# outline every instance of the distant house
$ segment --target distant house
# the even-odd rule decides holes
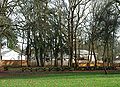
[[[25,60],[25,56],[23,55],[21,56],[21,54],[17,52],[16,52],[13,50],[9,48],[5,47],[1,49],[2,59],[3,60],[21,60],[21,58],[22,56],[22,60]]]
[[[93,63],[95,60],[93,53],[92,52],[92,56],[91,53],[87,50],[77,50],[76,55],[77,53],[77,58],[80,59],[84,60],[88,60],[88,57],[92,59],[91,60]],[[95,53],[95,54],[97,58],[98,53]],[[74,54],[75,56],[75,51],[73,52]]]
[[[89,56],[89,59],[91,57],[91,61],[94,62],[95,61],[94,56],[92,52],[92,56],[89,54],[89,51],[86,50],[80,50],[79,52],[77,51],[77,62],[79,62],[79,63],[87,63],[88,62],[88,56]],[[69,62],[69,58],[70,58],[70,56],[66,54],[63,54],[63,64],[64,66],[67,66]],[[51,63],[51,60],[48,61],[45,61],[45,65],[54,65],[55,59],[54,58],[52,59],[52,63]],[[73,60],[72,61],[73,63],[75,63],[75,57],[74,57],[75,56],[75,52],[73,52]],[[58,65],[61,65],[60,55],[58,57],[59,60],[58,60]],[[97,58],[98,53],[95,53]],[[80,60],[78,61],[78,59]],[[78,57],[78,56],[80,56]],[[79,52],[80,52],[80,53]],[[80,58],[79,58],[80,57]]]
[[[115,57],[113,62],[116,63],[120,64],[120,56],[116,56],[116,59]]]
[[[0,66],[14,66],[12,67],[18,66],[22,66],[20,65],[25,66],[27,65],[26,59],[24,55],[21,56],[21,54],[17,52],[16,52],[13,50],[6,47],[3,47],[1,50],[2,57],[0,61]]]

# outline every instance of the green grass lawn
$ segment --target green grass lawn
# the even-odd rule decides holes
[[[105,75],[104,73],[86,72],[81,72],[77,73],[65,73],[59,74],[61,73],[57,74],[49,74],[45,73],[47,74],[39,73],[35,74],[37,73],[25,74],[20,74],[14,75],[14,74],[10,76],[0,77],[0,87],[120,87],[120,74],[109,74]]]

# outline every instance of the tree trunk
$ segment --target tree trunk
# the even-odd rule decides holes
[[[92,49],[95,61],[95,67],[97,67],[97,60],[94,47],[94,42],[92,40]]]
[[[75,57],[75,70],[77,67],[77,51],[76,47],[77,49],[76,42],[77,44],[76,37],[76,28],[75,31],[75,40],[74,45],[75,55],[74,53]]]
[[[30,30],[28,30],[27,33],[27,46],[26,50],[27,60],[27,65],[29,68],[30,64],[29,66],[30,56]]]
[[[54,55],[55,59],[54,66],[57,67],[58,66],[58,62],[57,58],[58,56],[58,52],[57,41],[57,37],[55,37],[55,46]]]
[[[42,67],[44,67],[43,55],[43,52],[41,51],[43,51],[41,47],[39,51],[40,53],[40,62]]]
[[[112,42],[113,40],[112,45],[112,54],[111,65],[114,66],[114,62],[113,64],[114,58],[114,43],[115,35],[115,31],[113,31],[113,38]]]
[[[37,66],[40,66],[39,61],[38,54],[38,50],[36,46],[35,47],[35,56],[37,64]]]
[[[71,48],[70,50],[71,46],[71,35],[70,22],[70,11],[68,14],[68,26],[67,24],[68,28],[68,46],[69,50],[68,48],[69,54],[70,57],[70,53]],[[70,66],[70,58],[69,59],[68,66]]]
[[[70,67],[72,67],[72,63],[73,55],[73,35],[74,31],[73,33],[74,29],[73,31],[74,25],[74,20],[73,22],[74,16],[74,11],[75,10],[71,11],[71,23],[70,21],[71,25],[71,30],[70,34],[71,32],[70,42],[71,40],[70,45]],[[71,8],[71,10],[72,10],[72,9]]]
[[[63,52],[61,47],[61,57],[60,55],[61,59],[61,68],[63,65]]]
[[[90,43],[90,42],[89,40],[88,47],[88,52],[89,50],[88,57],[88,64],[86,65],[90,66],[90,61],[91,63],[90,58],[90,54],[91,56],[90,51],[90,46],[91,48]]]
[[[37,44],[39,40],[38,40],[36,36],[35,31],[33,31],[34,41],[34,46],[35,52],[35,56],[37,64],[37,66],[40,66],[39,61],[38,55],[39,51],[38,45]]]
[[[103,66],[105,74],[107,74],[106,65],[105,67],[106,60],[105,56],[106,50],[106,43],[108,42],[105,41],[103,54]]]
[[[51,67],[53,65],[53,61],[52,50],[50,52],[51,57],[50,55],[51,59]]]
[[[23,38],[22,45],[21,56],[21,68],[22,66],[22,59],[23,51],[24,39],[24,30],[21,32],[23,32],[23,36],[22,40]]]
[[[54,52],[55,61],[54,66],[57,67],[58,65],[58,58],[57,60],[58,56],[58,50],[59,49],[55,48],[55,54]]]

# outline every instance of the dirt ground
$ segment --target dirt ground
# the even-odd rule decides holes
[[[93,70],[79,71],[81,70],[77,71],[42,71],[34,72],[36,71],[30,72],[32,71],[26,71],[22,72],[22,70],[11,70],[5,71],[1,70],[0,73],[0,78],[3,77],[7,77],[11,76],[9,77],[14,76],[27,75],[33,75],[34,76],[35,75],[44,76],[48,74],[59,74],[70,73],[74,73],[87,72],[99,72],[97,73],[101,72],[99,73],[104,73],[104,70]],[[115,73],[120,71],[111,70],[106,71],[109,73],[107,74],[111,73]]]

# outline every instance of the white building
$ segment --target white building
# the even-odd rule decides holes
[[[21,54],[17,52],[16,52],[13,50],[9,48],[5,47],[4,46],[1,50],[2,58],[2,60],[21,60],[22,57],[22,60],[25,60],[25,56],[23,54],[21,58]]]
[[[77,52],[76,52],[78,59],[79,57],[85,59],[83,60],[88,60],[88,57],[90,59],[91,57],[91,61],[94,62],[95,60],[93,52],[92,52],[92,56],[91,53],[91,52],[90,52],[87,50],[77,50]],[[97,58],[98,53],[95,53],[95,54]],[[75,54],[75,50],[73,53]]]

